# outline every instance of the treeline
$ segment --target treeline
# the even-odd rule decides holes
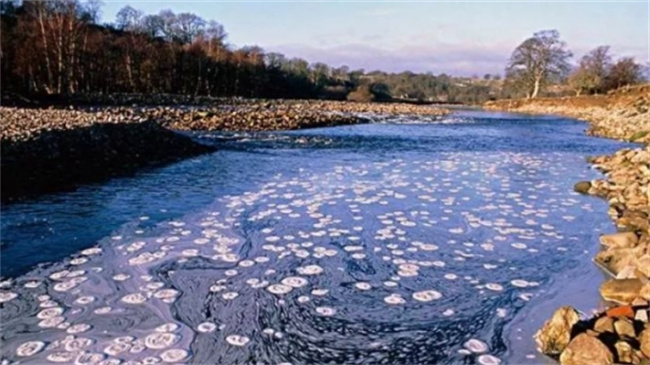
[[[517,46],[513,52],[505,71],[506,78],[501,96],[509,98],[514,97],[534,98],[540,95],[561,95],[571,91],[578,95],[585,94],[604,93],[628,85],[634,85],[647,81],[647,68],[637,62],[634,58],[624,57],[614,61],[609,46],[600,46],[584,55],[579,61],[577,65],[572,65],[571,60],[573,56],[566,43],[561,40],[559,32],[555,30],[547,30],[538,32]]]
[[[445,75],[404,73],[390,74],[379,72],[366,73],[362,70],[351,70],[345,66],[334,68],[322,63],[311,64],[300,58],[290,59],[279,53],[266,53],[258,46],[235,48],[226,42],[227,33],[217,21],[207,21],[192,13],[175,13],[169,10],[147,15],[129,5],[120,10],[114,23],[99,25],[100,2],[92,0],[83,3],[75,0],[52,1],[2,1],[0,59],[3,91],[27,95],[65,95],[85,93],[168,93],[192,95],[235,96],[262,98],[313,98],[387,101],[393,97],[426,101],[480,103],[495,96],[492,87]]]

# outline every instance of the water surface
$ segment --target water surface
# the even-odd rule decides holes
[[[591,262],[599,233],[613,231],[604,202],[572,192],[575,181],[600,177],[585,161],[585,156],[614,152],[622,143],[584,136],[584,123],[552,117],[461,111],[436,121],[419,118],[376,118],[376,123],[299,131],[250,134],[201,133],[194,137],[220,147],[220,151],[162,168],[146,170],[133,176],[2,207],[2,286],[1,357],[26,363],[71,362],[83,363],[128,361],[150,364],[158,362],[281,364],[334,363],[367,364],[496,363],[541,363],[548,361],[536,353],[531,335],[556,306],[570,302],[586,312],[598,306],[597,283],[602,278]]]

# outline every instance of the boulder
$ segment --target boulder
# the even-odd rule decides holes
[[[618,272],[615,277],[617,279],[632,279],[640,277],[637,274],[637,270],[635,266],[627,265],[629,266],[626,266],[620,270]]]
[[[634,338],[636,334],[634,328],[633,324],[629,320],[625,318],[621,318],[614,323],[614,327],[617,334],[622,337],[627,337]]]
[[[636,260],[635,263],[636,269],[643,274],[645,278],[649,278],[650,276],[650,255],[646,254]]]
[[[624,317],[633,318],[634,316],[634,309],[630,306],[617,306],[606,311],[606,315],[609,317]]]
[[[589,191],[591,187],[591,182],[587,181],[583,181],[576,183],[574,186],[574,191],[575,191],[582,194],[588,194]]]
[[[638,236],[633,232],[620,232],[618,233],[602,235],[600,237],[600,243],[605,246],[611,247],[622,248],[626,248],[635,247],[638,242]]]
[[[615,345],[616,353],[617,351],[618,362],[632,363],[632,360],[634,353],[632,346],[628,343],[624,341],[617,341]]]
[[[639,337],[640,349],[643,354],[646,358],[650,358],[650,327],[646,324],[644,330],[640,333]]]
[[[629,304],[638,297],[644,285],[639,279],[611,279],[602,284],[600,288],[600,293],[603,298],[610,301],[626,305]]]
[[[650,282],[647,282],[643,284],[641,289],[639,293],[639,297],[647,301],[648,300],[650,300]]]
[[[636,250],[632,248],[610,248],[600,252],[596,255],[595,260],[609,270],[615,275],[629,266],[633,267],[636,260],[637,254]]]
[[[613,318],[607,316],[603,316],[596,321],[594,325],[594,330],[601,333],[604,332],[614,332],[614,325],[613,327],[614,322]]]
[[[579,314],[575,309],[569,306],[565,306],[556,310],[550,320],[546,321],[543,327],[536,333],[535,338],[542,352],[548,355],[557,355],[561,353],[569,343],[571,338],[571,332],[572,328],[579,320]]]
[[[565,365],[606,365],[613,364],[614,358],[612,353],[606,345],[602,343],[599,339],[583,333],[574,338],[560,355],[560,364]]]

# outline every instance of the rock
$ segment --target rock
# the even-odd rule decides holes
[[[628,343],[624,341],[617,341],[615,345],[615,347],[618,357],[618,362],[632,363],[632,358],[634,354],[634,352],[632,346]]]
[[[639,337],[640,349],[643,354],[646,358],[650,358],[650,328],[646,323],[645,329],[640,333]]]
[[[576,183],[574,186],[574,191],[575,191],[582,194],[588,194],[589,190],[591,187],[591,182],[587,181],[583,181]]]
[[[618,232],[620,233],[609,234],[600,236],[600,243],[605,246],[611,247],[622,248],[626,248],[635,247],[638,242],[638,236],[633,232]]]
[[[649,282],[645,282],[647,283],[643,284],[641,289],[639,293],[639,297],[647,301],[650,300],[650,284]]]
[[[630,306],[619,306],[610,309],[606,311],[606,316],[611,317],[624,317],[633,318],[634,314],[634,309]]]
[[[627,266],[626,266],[617,273],[615,277],[617,279],[634,279],[638,278],[637,274],[637,270],[635,266],[629,265]]]
[[[647,306],[648,304],[648,302],[641,298],[637,298],[631,303],[633,307],[634,306]]]
[[[595,261],[601,264],[615,275],[620,272],[628,266],[634,267],[634,263],[637,256],[636,250],[632,248],[610,248],[600,252],[596,256]]]
[[[635,262],[636,269],[642,273],[643,273],[644,277],[649,278],[650,276],[650,255],[647,254],[637,259]]]
[[[597,365],[595,364],[604,365],[613,364],[614,359],[612,353],[607,346],[602,343],[598,338],[592,337],[585,334],[580,334],[572,340],[560,356],[560,364],[565,365]]]
[[[614,332],[614,321],[611,317],[605,316],[600,318],[595,322],[594,326],[594,330],[598,332]]]
[[[638,297],[643,287],[644,286],[640,280],[636,279],[610,279],[600,286],[600,292],[602,297],[607,300],[622,304],[630,304],[634,299]]]
[[[636,334],[634,328],[633,324],[627,319],[625,318],[621,318],[614,323],[614,327],[617,334],[622,337],[627,337],[634,338]]]
[[[637,310],[635,317],[634,316],[635,321],[638,321],[644,323],[648,323],[648,310],[646,309],[641,309]]]
[[[575,309],[569,306],[565,306],[556,310],[550,320],[546,321],[543,327],[536,333],[535,338],[542,352],[549,355],[556,355],[561,353],[569,343],[571,338],[571,332],[572,328],[579,320],[579,314]]]

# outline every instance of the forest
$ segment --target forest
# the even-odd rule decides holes
[[[315,98],[341,100],[349,96],[382,101],[394,97],[406,99],[458,103],[479,103],[494,97],[494,89],[484,82],[476,83],[470,78],[460,78],[447,75],[419,74],[408,72],[392,74],[376,71],[352,70],[346,66],[332,67],[322,63],[311,63],[299,58],[291,58],[253,46],[235,48],[227,43],[227,33],[220,23],[189,13],[175,13],[169,10],[147,15],[129,6],[122,8],[113,23],[99,24],[100,2],[59,1],[20,2],[2,1],[1,74],[4,91],[27,95],[64,95],[80,93],[170,93],[217,96],[237,96],[259,98]]]
[[[227,42],[227,32],[218,21],[204,19],[193,13],[175,13],[168,9],[156,14],[146,14],[128,5],[119,11],[114,22],[100,24],[101,2],[94,0],[86,1],[66,0],[62,1],[2,1],[0,58],[3,92],[26,96],[123,93],[204,95],[222,97],[279,98],[372,101],[403,100],[425,102],[476,104],[499,98],[562,94],[576,92],[604,92],[608,88],[642,81],[641,67],[628,58],[622,64],[606,65],[612,57],[605,53],[596,66],[588,54],[573,72],[567,61],[571,52],[553,53],[554,61],[545,63],[546,69],[525,71],[531,48],[543,49],[545,40],[550,48],[560,43],[558,34],[539,33],[516,49],[505,72],[505,81],[498,75],[459,77],[443,74],[403,72],[391,73],[376,71],[353,70],[346,66],[331,67],[323,63],[311,63],[301,58],[289,58],[279,53],[267,52],[256,46],[234,47]],[[606,67],[627,75],[623,81],[605,77]],[[551,84],[567,85],[559,88],[549,88]]]

